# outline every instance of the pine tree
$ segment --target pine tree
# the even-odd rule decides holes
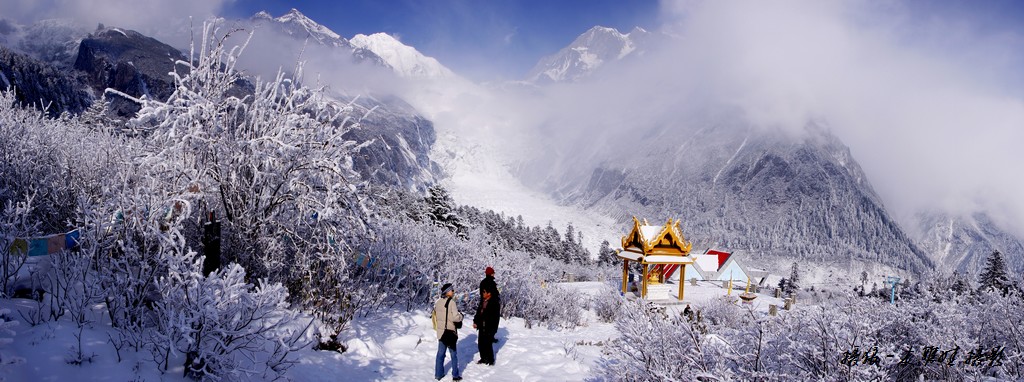
[[[610,248],[610,244],[607,240],[603,240],[599,248],[598,257],[598,263],[603,265],[606,264],[615,264],[615,251]]]
[[[970,287],[964,277],[955,270],[951,276],[952,280],[951,290],[958,295],[962,295],[970,292]]]
[[[786,285],[788,289],[786,292],[788,294],[792,293],[796,293],[800,288],[800,279],[798,267],[798,263],[794,262],[791,269],[791,274]]]
[[[863,297],[865,295],[866,283],[868,279],[868,275],[866,271],[862,271],[861,276],[861,284],[860,288],[858,292],[859,296]]]
[[[446,189],[439,185],[435,185],[428,190],[429,195],[426,200],[430,207],[428,215],[435,225],[449,230],[457,234],[461,239],[468,239],[467,227],[456,211],[453,201]]]
[[[993,253],[987,258],[985,268],[980,276],[979,285],[980,283],[979,292],[994,291],[998,291],[1004,295],[1010,291],[1013,287],[1006,272],[1006,267],[1001,254],[999,251],[993,251]]]

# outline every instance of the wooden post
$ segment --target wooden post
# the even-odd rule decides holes
[[[622,293],[624,294],[628,292],[628,268],[629,260],[624,260],[623,266],[622,283]]]
[[[648,276],[649,278],[648,269],[648,264],[642,263],[642,280],[641,297],[646,299],[647,295],[648,285]]]
[[[685,274],[686,264],[682,264],[681,267],[679,281],[679,287],[678,300],[681,301],[684,299],[685,286],[684,277],[685,279]]]
[[[777,316],[778,306],[773,304],[771,305],[769,305],[769,314],[772,316]]]

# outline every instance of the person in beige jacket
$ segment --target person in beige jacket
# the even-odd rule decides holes
[[[438,339],[438,349],[435,362],[435,379],[439,380],[445,376],[444,362],[446,349],[451,355],[453,380],[458,381],[462,379],[459,367],[457,349],[458,336],[457,331],[461,326],[463,315],[458,309],[457,301],[453,301],[454,291],[452,284],[446,283],[441,287],[442,297],[435,302],[433,313],[433,323]]]

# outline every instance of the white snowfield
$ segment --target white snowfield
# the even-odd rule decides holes
[[[76,366],[66,361],[77,351],[79,329],[67,318],[30,326],[18,312],[26,315],[36,305],[32,299],[0,299],[0,309],[10,309],[8,316],[19,323],[13,328],[15,335],[0,335],[13,340],[6,344],[0,342],[1,360],[21,359],[19,363],[0,366],[0,379],[13,381],[189,381],[182,377],[184,356],[177,353],[170,358],[170,369],[161,374],[147,350],[121,349],[121,362],[108,338],[117,334],[103,318],[106,313],[99,304],[94,308],[95,320],[81,330],[81,350],[91,360]],[[427,309],[410,312],[395,311],[364,319],[358,317],[350,329],[341,336],[348,348],[347,352],[315,351],[307,346],[293,354],[297,362],[283,375],[286,381],[432,381],[437,341]],[[464,327],[459,331],[459,363],[465,381],[580,381],[594,377],[593,370],[601,358],[604,345],[620,336],[613,323],[602,322],[591,312],[584,312],[585,325],[571,329],[552,329],[535,323],[530,329],[522,318],[502,319],[497,336],[500,340],[495,346],[496,364],[492,366],[478,364],[477,336],[472,327],[472,316],[467,314]],[[686,303],[700,303],[725,296],[721,283],[699,282],[697,286],[686,284]],[[578,289],[581,296],[604,296],[611,284],[599,282],[559,283],[560,287]],[[665,284],[669,312],[679,313],[686,305],[676,302],[676,284]],[[767,313],[769,304],[781,305],[783,301],[760,294],[755,303],[755,310]],[[446,361],[446,380],[451,380],[449,357]],[[250,380],[264,380],[262,373],[256,373]],[[736,299],[741,290],[733,290],[731,298]]]

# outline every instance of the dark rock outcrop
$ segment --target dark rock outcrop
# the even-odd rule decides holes
[[[15,90],[16,98],[21,105],[45,109],[48,115],[55,116],[65,112],[77,114],[85,110],[92,102],[93,98],[86,90],[84,79],[62,70],[51,64],[45,63],[26,55],[17,53],[0,46],[0,90]]]
[[[174,89],[174,82],[170,73],[174,71],[176,61],[187,59],[180,51],[157,40],[134,31],[115,28],[101,28],[82,40],[74,68],[85,73],[88,84],[98,94],[102,94],[108,88],[114,89],[136,98],[144,96],[160,100],[166,100]],[[121,116],[132,116],[140,107],[136,103],[119,96],[107,95],[112,110]]]

